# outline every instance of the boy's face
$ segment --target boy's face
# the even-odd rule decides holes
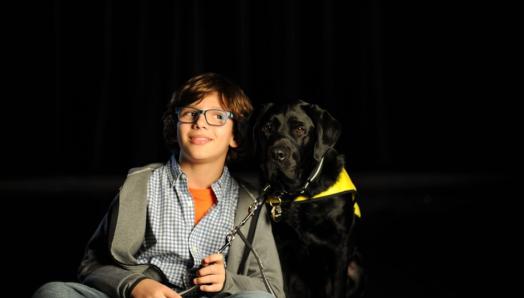
[[[212,126],[207,123],[204,114],[200,114],[197,120],[193,123],[177,123],[177,137],[180,148],[180,163],[207,163],[220,162],[224,163],[230,146],[236,149],[237,145],[234,139],[233,128],[233,121],[229,118],[223,126]],[[200,102],[196,102],[188,106],[201,110],[216,109],[227,110],[220,105],[218,94],[214,92],[204,97]]]

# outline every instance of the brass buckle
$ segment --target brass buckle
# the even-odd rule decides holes
[[[282,214],[282,210],[281,205],[282,201],[280,197],[276,197],[277,201],[273,200],[270,200],[269,204],[272,208],[271,209],[271,216],[274,222],[279,222],[281,218]]]

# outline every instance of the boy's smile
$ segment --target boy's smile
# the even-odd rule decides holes
[[[208,137],[201,135],[197,135],[191,136],[190,134],[189,138],[191,143],[195,145],[202,145],[207,144],[207,143],[212,141],[212,139]]]

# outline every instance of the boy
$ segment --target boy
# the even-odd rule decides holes
[[[230,247],[221,254],[216,253],[223,245],[230,230],[242,220],[248,212],[247,208],[255,198],[251,189],[231,176],[225,164],[239,155],[244,144],[244,135],[247,119],[252,110],[252,106],[248,98],[240,88],[218,74],[206,73],[188,80],[179,90],[169,104],[164,116],[164,138],[170,149],[179,151],[178,156],[174,153],[165,165],[156,164],[137,169],[132,169],[113,204],[89,243],[79,269],[80,283],[51,282],[43,286],[34,294],[34,298],[49,297],[181,297],[178,293],[197,284],[197,290],[189,293],[190,296],[219,296],[264,298],[271,297],[253,254],[249,254],[247,260],[241,260],[245,247],[241,239],[235,239]],[[266,278],[277,297],[284,297],[280,265],[266,210],[262,208],[255,224],[255,231],[252,244],[262,261]],[[248,234],[247,225],[242,230],[244,234]]]

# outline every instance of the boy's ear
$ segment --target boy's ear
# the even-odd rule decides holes
[[[236,142],[234,135],[233,137],[232,135],[229,145],[232,148],[237,148],[238,146],[237,140]]]

